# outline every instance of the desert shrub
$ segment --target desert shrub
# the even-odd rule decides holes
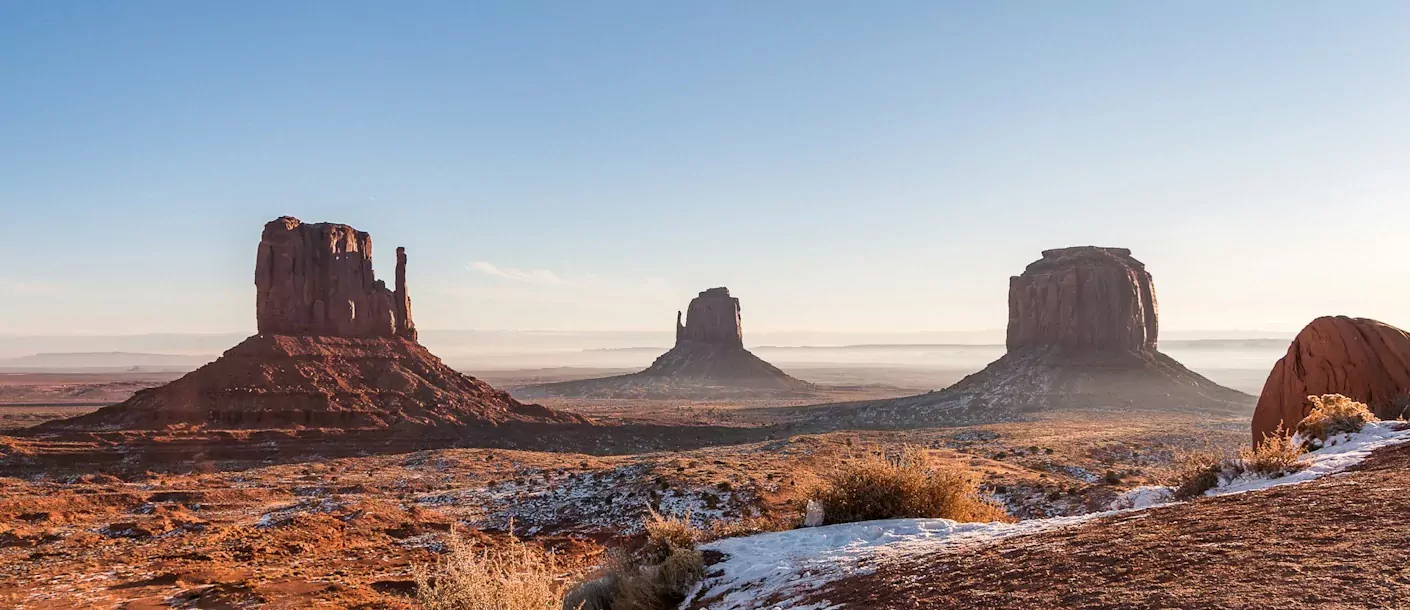
[[[937,467],[926,451],[915,447],[906,447],[899,455],[892,457],[872,455],[847,461],[825,476],[822,486],[811,495],[823,504],[825,521],[830,524],[893,518],[945,518],[968,522],[984,522],[1012,520],[1000,504],[980,493],[977,480],[971,473],[957,469]]]
[[[605,573],[576,587],[568,593],[565,608],[576,610],[579,603],[584,610],[665,610],[677,607],[703,575],[704,569],[702,553],[695,546],[705,538],[705,534],[686,519],[662,516],[652,511],[644,525],[645,540],[635,552],[618,549],[612,553]]]
[[[556,578],[557,567],[555,557],[513,538],[506,548],[498,549],[478,546],[472,541],[467,541],[457,532],[451,532],[446,541],[448,552],[431,565],[417,565],[412,568],[416,586],[416,601],[427,610],[464,610],[469,608],[488,610],[559,610],[561,602],[560,585]]]
[[[1235,467],[1236,474],[1247,472],[1270,478],[1277,478],[1304,469],[1307,463],[1300,461],[1304,448],[1282,432],[1280,427],[1276,434],[1267,437],[1255,447],[1241,449],[1239,456],[1239,460]]]
[[[1298,423],[1295,429],[1298,438],[1305,442],[1314,441],[1308,444],[1318,446],[1330,436],[1345,433],[1354,433],[1360,431],[1364,425],[1378,420],[1365,404],[1354,401],[1340,394],[1330,394],[1319,396],[1308,396],[1308,400],[1312,402],[1313,408],[1305,418]]]
[[[1213,450],[1205,450],[1188,453],[1180,456],[1176,460],[1175,473],[1169,482],[1175,498],[1181,500],[1187,500],[1201,495],[1217,486],[1226,458]]]
[[[1275,433],[1267,437],[1256,447],[1241,449],[1236,456],[1228,456],[1212,450],[1207,450],[1188,453],[1177,458],[1175,472],[1167,483],[1172,490],[1173,497],[1178,500],[1188,500],[1202,495],[1207,491],[1216,487],[1223,481],[1231,480],[1246,473],[1268,478],[1276,478],[1302,470],[1308,465],[1301,460],[1304,448],[1284,433],[1280,427]]]

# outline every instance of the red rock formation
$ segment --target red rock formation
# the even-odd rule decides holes
[[[730,296],[728,288],[718,287],[702,291],[687,307],[685,322],[682,326],[679,311],[677,322],[677,344],[683,341],[690,341],[737,346],[742,347],[742,334],[739,299]]]
[[[164,386],[140,391],[127,401],[78,417],[43,425],[53,430],[152,430],[172,428],[243,429],[318,428],[404,430],[443,426],[481,426],[517,422],[584,423],[582,416],[524,404],[481,381],[454,371],[417,343],[398,337],[374,338],[279,335],[256,335],[243,341],[216,360]]]
[[[372,267],[372,245],[370,236],[346,225],[326,223],[306,224],[293,217],[282,217],[265,225],[257,253],[255,278],[257,328],[261,334],[287,334],[356,337],[379,337],[402,336],[415,339],[414,326],[410,318],[409,298],[405,290],[405,254],[398,248],[398,286],[395,294],[375,277]]]
[[[1396,327],[1371,319],[1338,316],[1318,318],[1306,326],[1295,338],[1284,357],[1274,365],[1257,403],[1251,425],[1252,439],[1256,444],[1282,426],[1284,430],[1291,430],[1311,411],[1308,395],[1341,394],[1368,405],[1379,418],[1392,419],[1401,416],[1407,406],[1410,393],[1410,334]]]
[[[406,272],[407,258],[404,247],[397,247],[396,252],[395,286],[394,295],[394,314],[396,322],[396,335],[416,342],[418,337],[412,317],[410,299],[407,284]]]
[[[1029,265],[1022,274],[1010,279],[1007,347],[1011,350],[1034,346],[1055,346],[1078,349],[1152,349],[1156,346],[1158,330],[1156,301],[1152,279],[1143,264],[1130,256],[1130,250],[1125,248],[1072,247],[1044,251],[1041,259]]]
[[[771,393],[807,393],[816,388],[810,383],[794,378],[743,348],[739,299],[731,296],[726,287],[704,290],[689,304],[682,323],[681,311],[677,315],[675,347],[657,358],[649,368],[637,373],[613,377],[547,384],[527,389],[530,394],[540,393],[550,396],[626,397],[711,397],[762,392]]]
[[[483,382],[450,369],[418,343],[411,316],[404,249],[398,248],[394,291],[372,275],[370,236],[341,224],[306,224],[287,216],[265,225],[256,263],[257,321],[260,334],[249,338],[210,363],[165,386],[140,391],[128,400],[81,417],[45,424],[45,430],[67,430],[324,428],[401,431],[441,426],[493,426],[511,422],[586,423],[581,416],[521,403]]]
[[[1219,385],[1192,371],[1156,349],[1158,326],[1153,280],[1143,265],[1124,248],[1075,247],[1043,251],[1043,256],[1010,281],[1007,353],[981,370],[940,391],[909,397],[844,406],[836,412],[859,422],[899,426],[1004,421],[1026,411],[1048,409],[1113,408],[1240,412],[1253,402],[1251,396]]]

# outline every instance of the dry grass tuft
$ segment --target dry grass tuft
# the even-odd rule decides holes
[[[1302,446],[1286,435],[1279,429],[1275,434],[1267,437],[1257,447],[1245,448],[1240,451],[1237,467],[1238,472],[1249,472],[1269,478],[1278,478],[1304,469],[1308,465],[1300,459],[1304,451]]]
[[[721,520],[710,523],[705,532],[704,540],[708,541],[753,535],[763,533],[792,530],[803,526],[803,516],[800,512],[796,514],[789,513],[764,516],[748,517],[732,520]]]
[[[893,518],[946,518],[964,522],[1012,521],[1001,505],[980,493],[977,480],[971,473],[957,469],[937,467],[927,452],[917,447],[905,447],[899,456],[872,455],[846,462],[833,472],[824,476],[824,484],[812,496],[823,504],[825,522],[830,524]]]
[[[448,552],[432,565],[417,565],[412,568],[416,585],[416,601],[427,610],[561,610],[561,586],[556,577],[557,566],[554,556],[514,539],[507,548],[497,549],[477,546],[474,542],[465,540],[458,532],[451,532],[446,541]]]
[[[569,595],[570,604],[583,599],[583,610],[667,610],[677,607],[704,574],[703,556],[696,547],[706,536],[686,518],[666,517],[652,512],[644,526],[646,540],[634,554],[619,550],[614,552],[605,574],[574,589]]]
[[[1308,465],[1300,459],[1304,452],[1303,447],[1279,428],[1275,433],[1267,437],[1257,447],[1241,449],[1235,457],[1211,449],[1187,453],[1177,458],[1174,476],[1167,483],[1172,489],[1172,494],[1176,500],[1189,500],[1200,496],[1224,482],[1232,480],[1245,473],[1249,473],[1266,478],[1278,478],[1304,469]]]
[[[1345,433],[1354,433],[1360,431],[1365,424],[1379,421],[1366,405],[1339,394],[1330,394],[1319,396],[1308,396],[1308,400],[1313,403],[1313,408],[1307,416],[1296,425],[1295,432],[1299,438],[1305,441],[1315,440],[1319,444],[1330,436]]]
[[[1175,474],[1169,483],[1177,500],[1188,500],[1201,495],[1218,485],[1220,475],[1227,460],[1224,456],[1213,450],[1203,450],[1189,453],[1179,456],[1176,461]]]

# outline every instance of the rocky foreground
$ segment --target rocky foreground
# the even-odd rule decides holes
[[[802,603],[829,603],[844,608],[890,609],[995,607],[1042,610],[1054,608],[1195,609],[1403,608],[1410,604],[1410,569],[1404,561],[1410,525],[1404,517],[1410,506],[1410,444],[1380,450],[1347,474],[1260,491],[1214,498],[1103,518],[1077,527],[1006,540],[978,548],[906,557],[904,562],[883,564],[875,573],[838,580],[806,598]]]

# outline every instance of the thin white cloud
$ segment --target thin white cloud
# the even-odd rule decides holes
[[[550,270],[541,269],[533,270],[525,270],[509,267],[500,267],[486,261],[475,261],[469,265],[474,270],[496,277],[527,283],[545,285],[570,286],[575,284],[560,277]]]

